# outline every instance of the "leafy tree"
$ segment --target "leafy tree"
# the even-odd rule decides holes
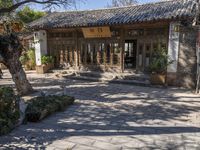
[[[26,5],[23,9],[17,12],[17,15],[21,21],[25,23],[29,23],[42,17],[46,14],[45,12],[37,11],[31,9],[31,8],[27,6]]]
[[[108,4],[108,7],[119,7],[132,5],[136,5],[138,3],[137,0],[112,0],[111,4]]]
[[[11,74],[17,90],[20,95],[24,95],[29,93],[33,91],[31,84],[30,84],[22,67],[22,65],[19,59],[23,51],[23,47],[14,29],[19,29],[19,27],[20,26],[16,25],[16,22],[7,20],[6,22],[0,23],[0,28],[4,27],[4,33],[0,33],[0,63],[3,63],[9,70]],[[0,0],[0,16],[1,16],[8,13],[9,14],[24,6],[25,5],[32,3],[33,4],[39,4],[43,6],[44,8],[48,8],[50,9],[54,7],[67,7],[71,5],[73,5],[79,0]]]
[[[7,8],[11,6],[12,6],[13,2],[13,0],[0,0],[0,8],[4,8],[3,7]]]

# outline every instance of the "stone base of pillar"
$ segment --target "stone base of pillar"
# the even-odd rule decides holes
[[[167,77],[166,81],[168,85],[173,86],[177,86],[177,73],[169,73],[168,71],[167,76]]]
[[[195,75],[191,74],[181,74],[180,72],[178,73],[167,73],[167,77],[166,82],[169,86],[184,87],[185,88],[194,89],[195,87],[196,75],[194,74]]]

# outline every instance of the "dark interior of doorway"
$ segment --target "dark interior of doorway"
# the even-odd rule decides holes
[[[136,62],[137,46],[137,40],[126,40],[125,43],[125,65],[124,63],[125,69],[136,69]]]

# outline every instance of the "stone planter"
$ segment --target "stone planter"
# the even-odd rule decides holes
[[[36,72],[39,74],[44,74],[48,72],[49,70],[54,68],[54,65],[52,64],[46,64],[48,65],[44,65],[36,66]]]
[[[166,81],[166,75],[160,74],[151,74],[150,79],[151,84],[156,85],[165,85]]]
[[[32,122],[37,122],[42,120],[48,116],[56,112],[63,111],[65,111],[67,107],[73,104],[75,100],[74,97],[66,96],[67,95],[59,96],[54,96],[56,95],[52,96],[36,97],[32,99],[27,102],[28,105],[26,111],[26,117],[27,121]]]

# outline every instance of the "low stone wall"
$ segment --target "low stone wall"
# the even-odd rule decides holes
[[[106,72],[110,72],[121,73],[122,71],[120,67],[121,66],[117,66],[105,65],[81,65],[80,68],[81,71],[84,71],[82,70],[87,71],[91,71]]]
[[[181,27],[180,34],[180,47],[179,54],[178,67],[176,84],[179,86],[181,86],[189,88],[193,88],[195,87],[196,73],[196,66],[197,62],[196,53],[196,44],[197,32],[195,29],[191,28]]]

